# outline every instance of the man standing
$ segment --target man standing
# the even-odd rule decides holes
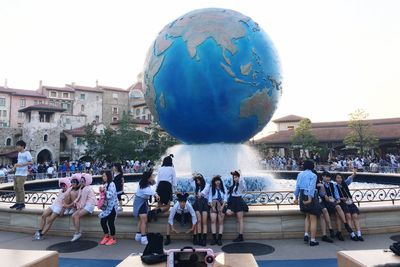
[[[28,173],[28,166],[32,164],[32,157],[29,151],[25,151],[26,144],[22,139],[16,142],[16,147],[18,152],[18,162],[13,166],[13,171],[15,171],[14,184],[14,189],[16,196],[16,203],[10,207],[11,209],[15,208],[17,210],[21,210],[25,208],[25,204],[24,203],[25,197],[24,184],[26,180]]]

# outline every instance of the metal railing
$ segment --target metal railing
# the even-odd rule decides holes
[[[294,205],[294,195],[292,191],[256,191],[252,192],[246,192],[243,197],[246,202],[249,206],[276,206],[277,210],[281,206],[287,206]],[[361,204],[375,202],[391,202],[393,206],[396,201],[400,201],[400,186],[392,187],[370,189],[350,189],[354,203],[360,206]],[[51,205],[57,196],[58,192],[41,192],[29,191],[25,193],[25,204],[31,204],[42,205],[43,209],[47,205]],[[0,203],[15,203],[15,193],[11,190],[0,190]],[[134,193],[126,193],[121,196],[123,206],[132,206],[135,195]],[[192,193],[189,197],[189,201],[194,201],[194,196]],[[149,201],[149,205],[155,205],[155,200],[153,199]]]

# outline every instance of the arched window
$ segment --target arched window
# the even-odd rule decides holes
[[[6,141],[6,146],[11,146],[11,140],[12,142],[11,138],[7,138]]]
[[[48,135],[46,133],[44,136],[44,142],[47,142],[48,140]]]
[[[85,108],[85,106],[83,105],[81,105],[81,112],[84,112]]]

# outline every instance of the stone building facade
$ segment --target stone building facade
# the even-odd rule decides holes
[[[74,89],[67,86],[61,87],[50,86],[42,85],[42,82],[40,82],[39,89],[36,91],[39,93],[47,98],[48,98],[48,104],[52,106],[61,108],[65,110],[64,113],[71,114],[73,114],[73,107],[75,94],[75,90]]]
[[[10,126],[10,122],[11,100],[11,93],[6,90],[2,87],[0,87],[0,127],[8,127]]]
[[[73,106],[73,115],[85,115],[87,118],[87,123],[91,123],[95,120],[97,124],[103,121],[103,91],[97,87],[91,87],[76,85],[74,83],[68,84],[66,86],[75,90],[75,94]]]
[[[99,85],[98,87],[103,91],[103,103],[102,108],[103,118],[102,122],[106,125],[110,125],[112,122],[116,122],[122,119],[123,114],[128,114],[129,110],[129,91],[122,89],[113,87],[103,86]]]

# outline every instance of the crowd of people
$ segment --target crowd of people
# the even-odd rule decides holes
[[[367,155],[369,156],[345,156],[341,155],[331,158],[326,162],[322,162],[319,156],[315,155],[313,159],[316,164],[316,169],[319,170],[342,171],[351,171],[353,168],[360,172],[385,173],[400,173],[400,155],[391,154],[387,154],[381,157]],[[288,157],[275,156],[273,157],[268,157],[262,160],[261,164],[264,169],[271,170],[291,170],[298,171],[304,159],[299,159]]]

